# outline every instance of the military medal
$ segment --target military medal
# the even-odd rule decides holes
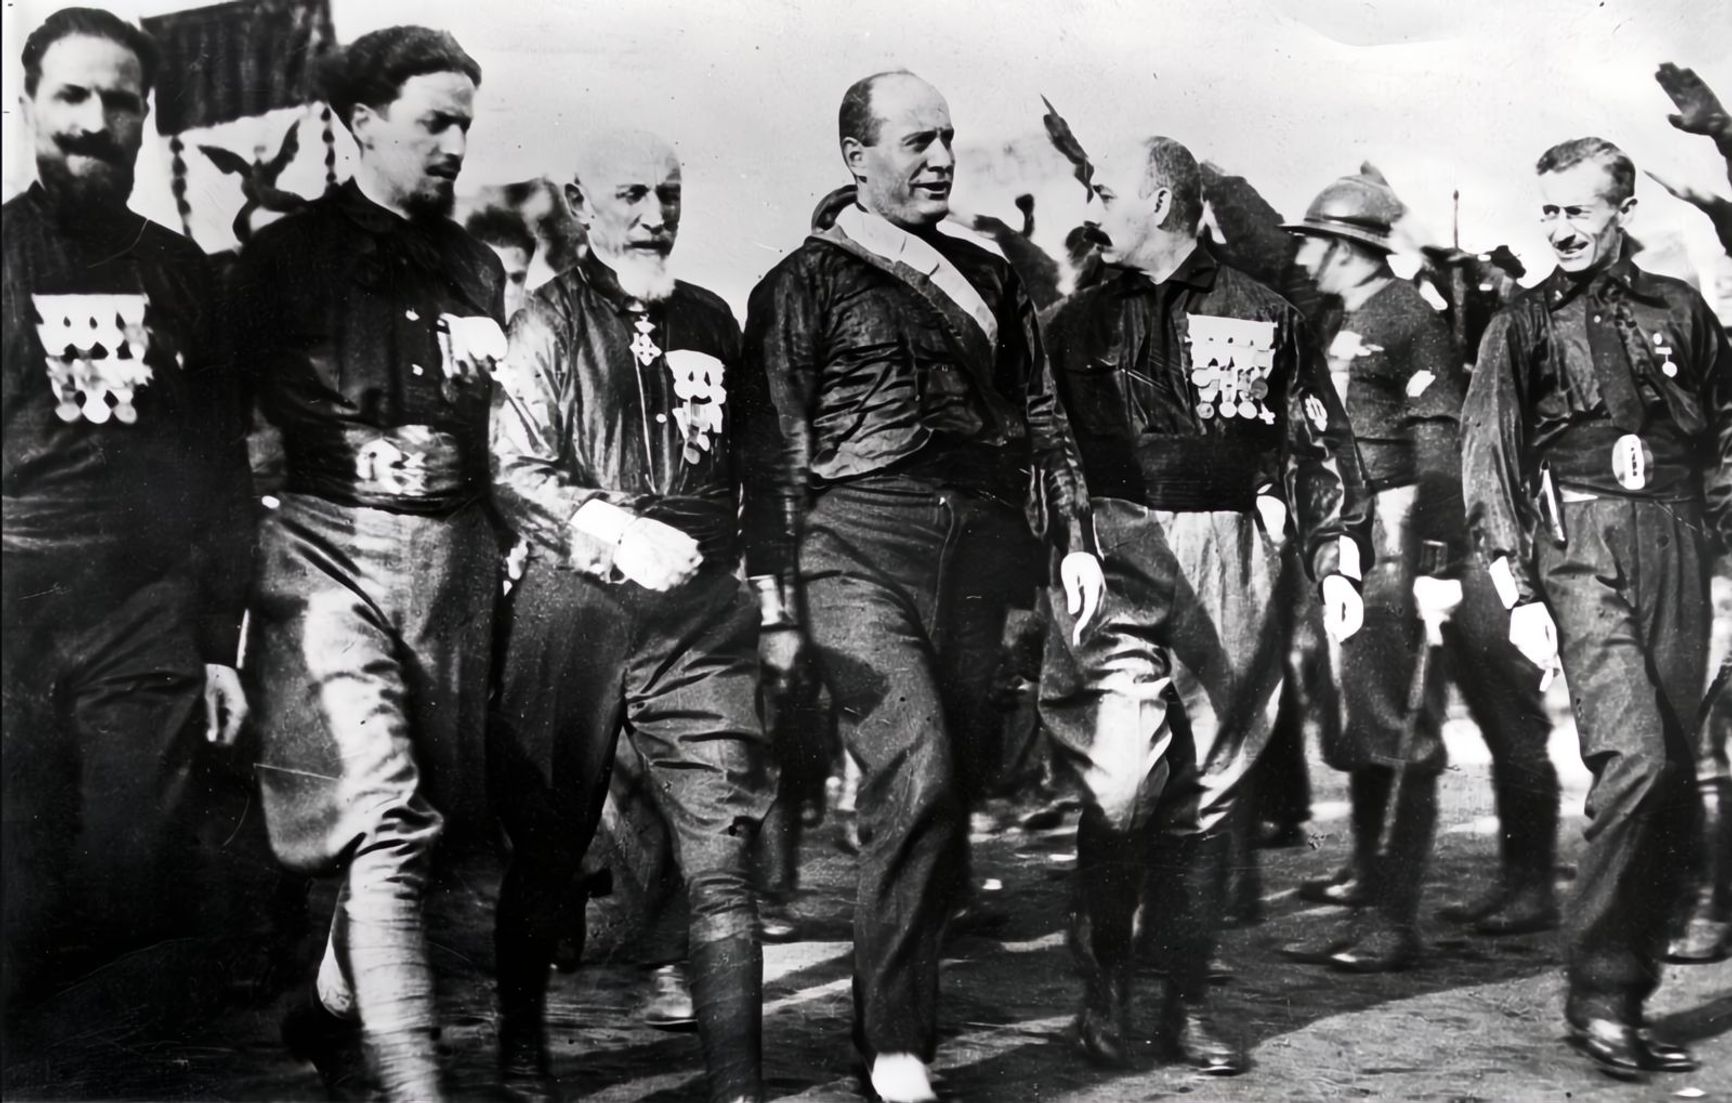
[[[1656,347],[1655,351],[1661,354],[1664,359],[1660,366],[1661,373],[1668,378],[1674,378],[1678,372],[1678,367],[1672,359],[1673,348],[1667,344],[1664,334],[1656,333],[1653,339]]]
[[[1267,378],[1273,367],[1275,325],[1270,322],[1187,314],[1187,339],[1193,368],[1189,377],[1198,390],[1196,412],[1199,419],[1208,420],[1216,416],[1274,423],[1274,413],[1262,404],[1269,392]]]
[[[634,305],[633,311],[637,316],[634,322],[635,335],[629,347],[640,366],[648,367],[664,352],[653,339],[654,324],[647,318],[641,305]]]
[[[144,361],[151,348],[151,334],[144,320],[150,302],[144,294],[70,295],[33,294],[38,333],[44,352],[44,366],[55,401],[55,414],[62,422],[71,423],[82,419],[94,425],[106,424],[111,418],[121,424],[135,424],[139,417],[134,401],[137,391],[152,381],[153,371]]]
[[[712,436],[723,430],[723,407],[726,401],[723,363],[714,356],[694,350],[676,349],[666,353],[667,365],[672,376],[675,395],[685,403],[674,411],[674,418],[683,434],[682,458],[686,464],[697,464],[713,448]]]

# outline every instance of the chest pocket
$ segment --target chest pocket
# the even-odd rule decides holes
[[[1132,421],[1130,388],[1136,380],[1123,366],[1127,356],[1123,349],[1113,348],[1100,355],[1070,358],[1057,380],[1067,415],[1076,432],[1094,437],[1129,438],[1136,435],[1138,428]]]

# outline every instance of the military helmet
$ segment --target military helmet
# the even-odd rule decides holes
[[[1392,227],[1405,213],[1405,208],[1388,184],[1371,175],[1359,174],[1340,178],[1325,187],[1312,202],[1301,221],[1282,224],[1285,230],[1347,238],[1387,252],[1393,252]]]

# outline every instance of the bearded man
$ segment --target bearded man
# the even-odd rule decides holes
[[[482,820],[486,699],[497,547],[487,508],[488,366],[503,353],[503,274],[493,254],[449,220],[455,179],[463,163],[480,69],[449,34],[410,25],[371,32],[331,60],[325,72],[326,98],[357,140],[355,178],[258,234],[241,258],[236,279],[237,344],[254,376],[261,410],[283,432],[288,474],[280,505],[264,522],[249,652],[258,688],[261,755],[258,771],[271,838],[280,860],[297,871],[341,877],[338,908],[315,990],[285,1023],[285,1039],[296,1053],[314,1061],[333,1093],[353,1091],[363,1077],[352,1058],[362,1040],[371,1076],[389,1099],[440,1099],[433,986],[421,915],[435,846],[449,817],[465,825]]]
[[[773,794],[764,733],[757,714],[759,608],[753,592],[738,575],[742,490],[748,525],[759,507],[750,489],[770,486],[764,459],[746,452],[738,396],[755,388],[741,378],[739,327],[719,296],[675,278],[669,263],[682,215],[680,163],[668,143],[647,133],[606,134],[584,145],[564,195],[590,239],[586,258],[536,293],[511,325],[510,351],[492,421],[493,486],[498,509],[530,548],[524,576],[514,591],[490,750],[500,813],[514,846],[501,894],[496,935],[502,1079],[522,1097],[551,1098],[553,1091],[542,1022],[550,961],[569,914],[562,904],[599,821],[616,743],[622,732],[642,757],[689,893],[692,998],[714,1101],[761,1100],[761,961],[749,864],[752,842]]]
[[[234,664],[251,550],[244,429],[233,387],[212,351],[210,273],[197,246],[127,209],[158,53],[151,38],[108,12],[70,7],[52,14],[25,42],[23,112],[32,136],[39,181],[4,207],[3,514],[5,984],[7,1005],[52,971],[48,959],[67,942],[164,938],[170,903],[183,896],[196,842],[183,819],[198,739],[189,737],[189,721],[203,713],[211,741],[233,742],[246,711]]]

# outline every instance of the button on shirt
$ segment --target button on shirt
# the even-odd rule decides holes
[[[442,446],[460,451],[472,497],[485,492],[489,384],[484,380],[454,386],[446,376],[437,327],[441,314],[490,318],[503,325],[503,273],[497,258],[449,219],[407,220],[367,199],[353,180],[265,230],[243,252],[237,273],[233,319],[236,348],[252,378],[262,412],[283,431],[293,487],[296,470],[337,481],[353,470],[354,430],[391,430],[412,426],[431,429]]]
[[[1529,571],[1534,514],[1530,499],[1532,485],[1548,451],[1585,432],[1613,439],[1622,433],[1638,434],[1652,453],[1698,472],[1709,518],[1723,546],[1732,542],[1732,354],[1716,317],[1698,293],[1683,282],[1637,269],[1626,257],[1583,281],[1558,271],[1497,314],[1482,340],[1462,417],[1464,486],[1470,526],[1484,561],[1508,559],[1522,600],[1535,596]],[[1609,458],[1600,474],[1575,480],[1589,493],[1624,494]],[[1612,410],[1607,382],[1631,395],[1639,409]]]

